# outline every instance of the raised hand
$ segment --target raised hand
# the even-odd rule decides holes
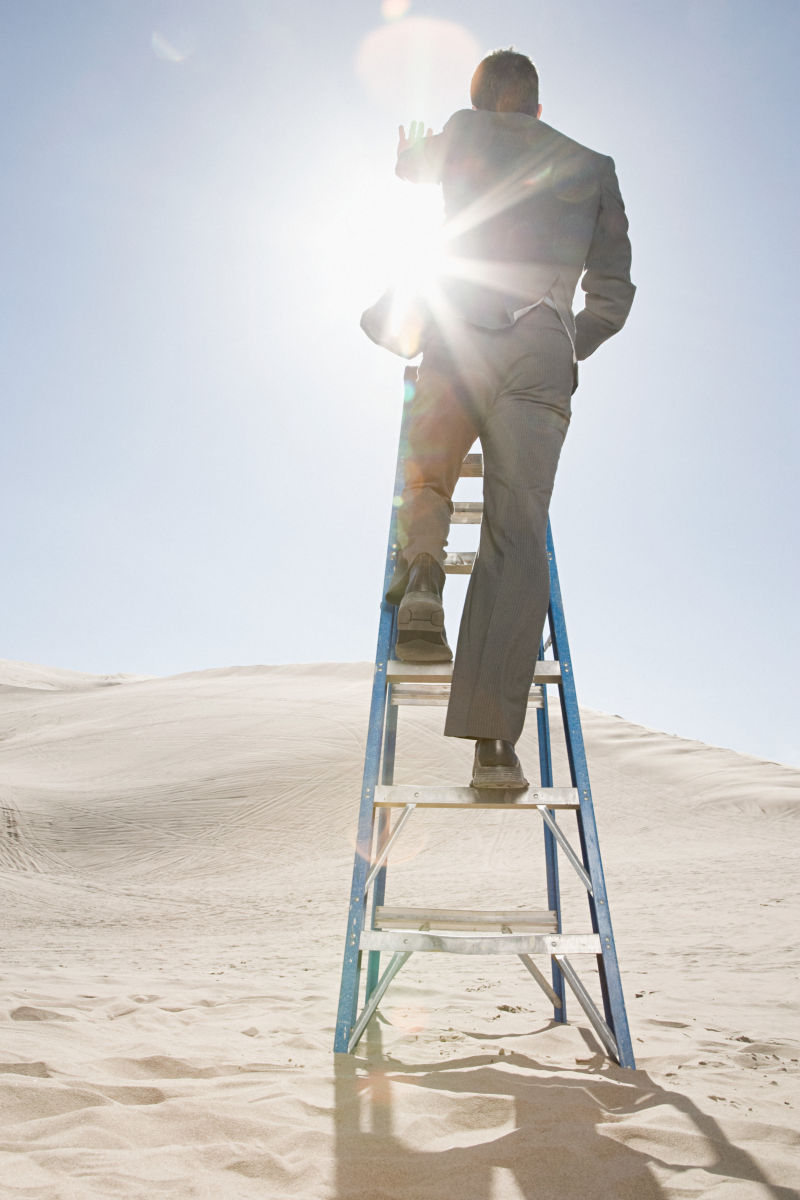
[[[418,122],[412,121],[410,124],[408,137],[406,137],[404,125],[399,126],[398,130],[399,138],[397,151],[398,155],[413,146],[424,138],[429,138],[433,136],[433,131],[429,127],[426,132],[424,122]]]

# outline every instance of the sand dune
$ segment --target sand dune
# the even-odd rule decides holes
[[[786,1199],[800,1195],[797,840],[800,833],[800,771],[641,728],[616,717],[586,711],[584,725],[615,929],[639,1069],[628,1073],[608,1063],[579,1011],[569,1026],[554,1026],[544,998],[516,960],[412,958],[385,999],[382,1017],[351,1059],[331,1054],[372,668],[362,664],[206,670],[164,679],[84,674],[0,661],[0,899],[5,913],[0,1082],[0,1195],[35,1200],[299,1197],[309,1200],[480,1200],[713,1197],[722,1200]],[[535,907],[541,900],[541,831],[534,814],[426,814],[410,827],[391,869],[390,888],[397,902]],[[440,738],[443,709],[402,714],[398,780],[466,782],[472,748]],[[566,896],[569,919],[585,922],[585,900]],[[533,727],[520,744],[523,761],[536,762]]]

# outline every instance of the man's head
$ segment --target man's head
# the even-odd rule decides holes
[[[471,102],[476,109],[504,112],[521,112],[537,118],[542,111],[538,99],[538,74],[534,65],[528,57],[513,50],[496,50],[480,63],[471,80],[470,92]]]

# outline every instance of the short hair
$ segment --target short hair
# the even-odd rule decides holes
[[[535,66],[527,56],[510,49],[494,51],[479,64],[471,80],[470,91],[471,102],[476,109],[504,112],[520,112],[536,117],[538,113],[539,77]]]

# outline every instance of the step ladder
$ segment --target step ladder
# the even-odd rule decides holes
[[[623,1068],[635,1067],[607,898],[552,537],[548,526],[550,589],[547,649],[552,645],[553,659],[541,648],[528,705],[536,708],[540,783],[523,791],[491,792],[464,786],[393,785],[399,706],[447,704],[452,663],[407,664],[394,658],[397,607],[382,600],[346,940],[334,1048],[335,1053],[352,1053],[393,979],[414,952],[518,956],[552,1004],[555,1021],[566,1022],[566,988],[568,984],[605,1049]],[[547,910],[474,911],[391,907],[385,904],[388,855],[414,813],[433,808],[538,813],[543,823]],[[408,367],[383,588],[388,589],[397,555],[397,506],[403,487],[408,421],[417,370]],[[591,932],[571,933],[562,931],[559,850],[587,895]],[[554,786],[547,687],[558,687],[571,786]],[[602,1013],[572,962],[574,955],[591,955],[597,964]],[[452,524],[479,523],[483,506],[477,502],[455,502]],[[455,551],[447,555],[446,572],[469,574],[476,554]],[[575,811],[580,846],[574,847],[557,821],[558,812]],[[467,454],[461,477],[482,476],[482,454]],[[368,955],[362,1012],[358,1015],[363,953]],[[550,957],[550,980],[532,956]],[[380,955],[391,951],[391,959],[381,975]],[[399,812],[392,826],[392,809]]]

